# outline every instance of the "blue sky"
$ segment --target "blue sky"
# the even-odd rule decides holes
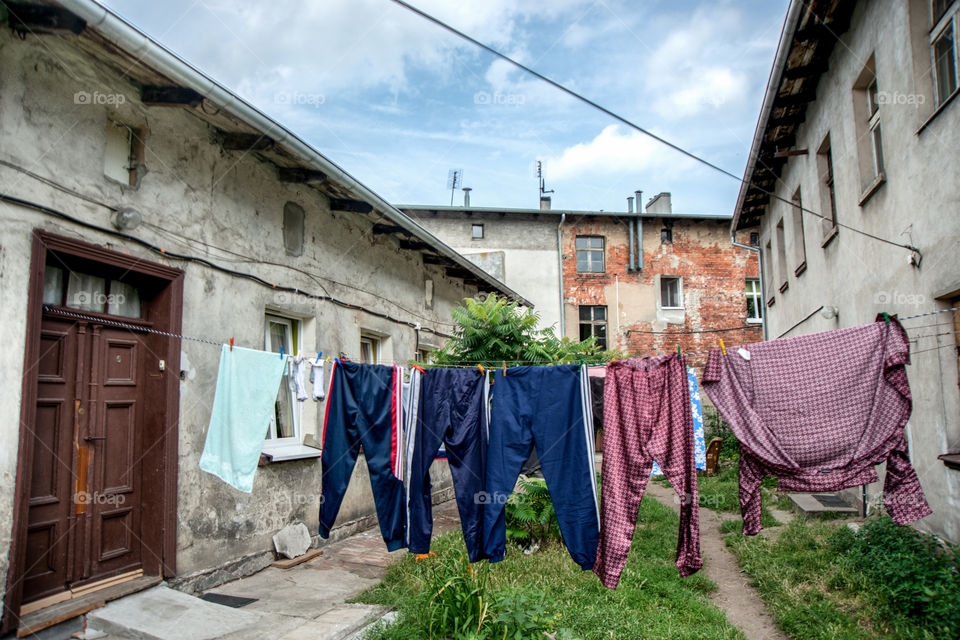
[[[449,205],[448,170],[461,168],[474,206],[538,207],[537,160],[543,161],[554,208],[622,210],[635,189],[644,190],[644,199],[662,191],[671,191],[675,213],[731,213],[739,183],[699,165],[635,132],[386,0],[315,0],[308,2],[245,0],[100,0],[141,29],[290,128],[391,203]],[[787,0],[753,0],[738,2],[634,0],[492,0],[476,1],[412,0],[413,4],[629,119],[741,176],[787,6]]]

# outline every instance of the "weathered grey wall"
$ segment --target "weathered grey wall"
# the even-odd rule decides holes
[[[559,280],[557,258],[557,229],[559,215],[535,216],[527,214],[484,212],[472,211],[469,215],[458,211],[436,213],[404,208],[405,212],[444,242],[486,269],[488,260],[476,254],[503,252],[503,281],[514,290],[532,302],[544,328],[554,325],[559,335],[560,307]],[[471,239],[471,228],[474,223],[484,224],[484,239]]]
[[[778,195],[789,200],[799,186],[805,207],[823,213],[816,152],[827,133],[831,134],[839,222],[888,239],[920,246],[925,256],[920,270],[908,264],[909,252],[842,228],[829,244],[822,248],[820,220],[804,216],[807,270],[796,277],[791,257],[787,291],[778,292],[779,282],[766,281],[767,298],[775,297],[775,304],[767,309],[770,339],[778,336],[821,305],[836,306],[841,313],[830,321],[816,314],[789,335],[795,335],[869,323],[882,311],[906,316],[948,307],[949,297],[936,298],[945,292],[960,292],[960,197],[957,187],[960,165],[960,102],[953,100],[920,130],[932,113],[934,99],[929,87],[928,4],[882,0],[858,3],[849,31],[835,48],[797,137],[796,148],[809,150],[809,155],[790,158],[778,182]],[[960,404],[958,397],[957,358],[950,314],[944,314],[906,323],[914,355],[908,372],[914,399],[913,415],[906,430],[912,459],[934,514],[919,522],[918,527],[960,543],[960,472],[947,469],[936,456],[960,449]],[[888,98],[880,107],[886,181],[861,205],[861,185],[852,87],[871,55],[875,56],[878,87]],[[761,227],[761,247],[771,238],[778,220],[784,219],[788,257],[795,240],[790,227],[791,206],[773,200]],[[870,500],[875,500],[882,488],[880,484],[869,487]],[[924,5],[916,16],[909,15],[910,4]],[[776,237],[771,246],[776,255]]]
[[[149,242],[301,289],[321,292],[445,332],[451,330],[450,310],[460,299],[477,291],[445,277],[440,267],[424,266],[418,253],[399,251],[396,241],[371,234],[369,221],[355,214],[330,212],[326,197],[311,189],[277,182],[273,170],[248,154],[225,152],[211,142],[211,132],[204,122],[179,108],[143,107],[134,88],[115,73],[56,37],[18,39],[0,30],[0,158],[107,204],[132,206],[143,214],[144,223],[132,233]],[[0,321],[6,341],[0,353],[0,535],[0,579],[5,585],[12,520],[27,307],[28,272],[32,230],[40,228],[185,270],[183,333],[225,341],[234,336],[237,345],[262,349],[265,311],[274,311],[303,319],[303,350],[359,357],[360,330],[383,336],[382,362],[405,361],[415,356],[415,331],[364,313],[284,293],[203,266],[158,257],[141,247],[29,209],[0,204]],[[177,572],[184,576],[272,549],[271,535],[284,524],[300,520],[316,531],[320,475],[319,459],[274,464],[258,469],[252,494],[240,493],[198,467],[213,399],[219,355],[218,347],[187,341],[182,342],[182,368],[186,372],[180,390]],[[147,129],[147,173],[138,189],[124,187],[103,177],[104,130],[109,116]],[[108,211],[0,164],[0,191],[55,208],[95,225],[110,227]],[[370,516],[374,511],[368,478],[361,457],[337,524]],[[283,204],[290,199],[307,210],[303,256],[285,255],[282,231]],[[123,104],[76,104],[73,98],[77,91],[123,96]],[[318,434],[323,407],[307,401],[304,412],[305,431]],[[435,490],[450,486],[446,462],[433,466]],[[434,281],[433,303],[428,309],[423,292],[426,277]]]

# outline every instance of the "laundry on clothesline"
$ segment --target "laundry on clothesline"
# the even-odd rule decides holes
[[[697,470],[706,470],[706,449],[702,405],[695,369],[687,365],[686,370],[690,397],[694,436],[695,465]],[[657,461],[653,462],[652,476],[664,475]]]
[[[632,542],[639,506],[655,460],[660,463],[664,473],[679,496],[680,522],[676,564],[681,576],[689,576],[702,567],[699,543],[699,507],[690,398],[686,370],[679,355],[616,361],[608,367],[605,382],[601,509],[601,527],[596,562],[593,569],[606,587],[616,588]]]
[[[325,397],[324,372],[324,361],[320,359],[322,352],[315,361],[311,361],[309,378],[312,386],[312,396],[314,400],[323,400]]]
[[[274,410],[277,395],[287,364],[286,359],[274,353],[222,345],[215,395],[204,448],[199,464],[201,469],[215,475],[239,490],[250,493],[266,430]]]
[[[744,534],[752,535],[761,531],[761,482],[767,474],[778,478],[781,491],[833,491],[878,481],[875,466],[885,461],[884,505],[895,522],[903,525],[932,514],[908,455],[903,431],[912,410],[911,394],[905,368],[909,361],[909,344],[905,330],[896,319],[881,316],[872,324],[742,346],[748,356],[732,349],[726,356],[716,349],[710,353],[703,377],[703,387],[741,443],[740,496]]]

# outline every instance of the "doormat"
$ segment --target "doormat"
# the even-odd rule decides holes
[[[210,602],[234,608],[240,608],[258,600],[257,598],[249,598],[229,595],[216,593],[207,593],[200,596],[200,599]]]
[[[851,508],[843,499],[836,495],[830,494],[813,494],[813,496],[822,506],[830,508],[845,508],[847,509]]]

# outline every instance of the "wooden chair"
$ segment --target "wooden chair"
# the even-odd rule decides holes
[[[706,475],[709,476],[715,475],[718,469],[719,457],[722,446],[723,439],[719,437],[715,437],[710,442],[706,451]]]

